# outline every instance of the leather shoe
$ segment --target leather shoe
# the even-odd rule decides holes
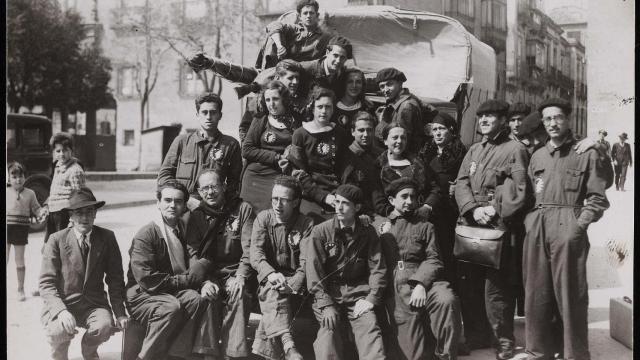
[[[292,348],[287,349],[285,353],[285,359],[288,360],[305,360],[295,347],[290,347]]]
[[[513,358],[514,354],[514,349],[512,344],[501,344],[496,352],[496,359],[499,360],[507,360]]]

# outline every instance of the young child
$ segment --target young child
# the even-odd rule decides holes
[[[18,300],[23,301],[26,299],[24,291],[25,265],[24,256],[25,246],[28,242],[28,234],[31,216],[36,216],[39,222],[42,221],[45,215],[45,210],[41,208],[38,202],[34,191],[24,187],[26,170],[23,165],[17,162],[11,162],[8,166],[8,179],[11,187],[7,188],[6,199],[6,216],[7,232],[6,255],[6,263],[8,264],[11,246],[15,246],[15,259],[18,281]]]

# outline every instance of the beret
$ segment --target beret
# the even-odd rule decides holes
[[[488,113],[495,113],[503,115],[507,115],[509,108],[509,104],[504,101],[495,99],[491,99],[482,103],[478,108],[476,112],[477,115],[480,115]]]
[[[540,128],[543,128],[542,120],[541,119],[542,117],[539,111],[534,111],[525,117],[522,121],[521,125],[519,129],[519,135],[523,136],[528,135],[534,132]]]
[[[339,195],[347,199],[355,204],[361,204],[363,201],[363,195],[362,190],[358,187],[354,185],[348,184],[343,184],[338,187],[336,191],[336,195]]]
[[[450,129],[455,130],[456,126],[456,120],[451,116],[445,112],[438,112],[435,116],[432,121],[433,124],[440,124]]]
[[[531,107],[528,105],[520,102],[512,104],[509,108],[508,115],[509,117],[520,114],[525,116],[529,115],[531,111]]]
[[[544,100],[538,107],[538,111],[541,113],[544,108],[553,106],[561,108],[565,113],[565,115],[569,115],[571,113],[572,109],[570,102],[561,98],[555,97],[553,98],[549,98]]]
[[[347,53],[347,59],[352,59],[352,46],[349,40],[342,36],[338,35],[336,35],[330,39],[327,45],[327,49],[328,48],[334,45],[338,46],[344,49]]]
[[[404,177],[394,180],[385,188],[385,192],[387,196],[393,196],[395,197],[397,193],[404,189],[409,188],[418,189],[418,184],[412,179],[407,177]]]
[[[402,82],[406,82],[407,80],[406,75],[405,77],[404,73],[397,69],[393,68],[389,67],[391,68],[385,68],[377,72],[376,79],[375,78],[376,83],[379,83],[383,81],[394,80],[396,80]]]

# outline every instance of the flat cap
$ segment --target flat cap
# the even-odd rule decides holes
[[[336,35],[330,39],[327,45],[327,49],[328,48],[334,45],[338,46],[344,49],[347,53],[347,59],[352,59],[352,45],[350,41],[344,37],[339,35]]]
[[[361,204],[363,201],[363,195],[362,190],[358,187],[354,185],[348,184],[343,184],[338,187],[336,191],[336,195],[340,195],[355,204]]]
[[[507,115],[509,108],[509,104],[504,101],[495,99],[491,99],[482,103],[478,108],[476,112],[477,115],[480,115],[488,113],[495,113],[503,115]]]
[[[523,119],[521,125],[519,129],[519,136],[523,136],[531,134],[537,130],[544,128],[541,119],[542,117],[539,111],[532,112]]]
[[[552,97],[554,98],[549,98],[544,100],[538,107],[538,111],[541,113],[544,108],[553,106],[561,108],[564,111],[565,115],[569,115],[571,113],[572,109],[571,103],[566,100],[556,97]]]
[[[606,130],[602,129],[600,129],[598,133],[601,134],[603,134],[605,136],[609,135],[608,134]]]
[[[375,80],[377,84],[383,81],[394,80],[406,83],[407,79],[403,72],[395,68],[389,67],[391,68],[385,68],[377,72],[376,78]]]
[[[531,108],[529,105],[519,102],[513,104],[509,107],[508,116],[510,117],[516,115],[521,115],[526,116],[530,114],[531,112]]]
[[[414,180],[408,177],[404,177],[394,180],[385,188],[385,192],[387,196],[391,196],[395,197],[397,193],[404,189],[409,188],[418,189],[418,184]]]
[[[624,132],[620,134],[619,137],[620,139],[627,140],[628,138],[628,137],[627,133]]]
[[[432,121],[433,124],[440,124],[446,127],[451,130],[455,130],[456,128],[456,120],[451,116],[447,113],[442,111],[439,111],[434,117]]]

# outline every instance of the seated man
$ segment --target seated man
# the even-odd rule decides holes
[[[305,261],[303,256],[313,225],[312,220],[299,212],[299,208],[302,190],[298,180],[290,176],[282,176],[275,179],[272,194],[272,209],[264,210],[258,214],[254,222],[251,243],[251,264],[258,273],[259,290],[258,294],[262,316],[255,337],[253,352],[267,358],[280,358],[283,351],[286,360],[303,358],[296,348],[290,329],[294,315],[294,305],[300,305],[302,298],[297,296],[303,293],[305,288]]]
[[[191,212],[186,232],[186,240],[189,250],[195,250],[197,258],[205,258],[211,261],[211,266],[207,277],[220,287],[219,296],[214,299],[202,327],[206,331],[199,331],[196,339],[195,352],[218,356],[223,355],[230,357],[247,357],[249,353],[245,332],[248,322],[251,309],[251,299],[256,286],[246,286],[255,281],[255,276],[249,261],[249,250],[254,217],[251,205],[237,197],[229,198],[225,197],[225,185],[221,176],[213,170],[206,170],[198,176],[198,191],[203,200],[198,208]],[[214,327],[207,326],[208,321],[213,321]],[[221,340],[222,349],[218,347]]]
[[[204,279],[206,272],[210,266],[206,261],[198,260],[193,250],[187,248],[183,239],[185,226],[181,218],[185,211],[189,193],[184,185],[174,180],[168,180],[158,187],[157,195],[159,212],[154,220],[140,229],[133,238],[129,252],[130,256],[127,287],[127,305],[131,317],[146,328],[145,336],[137,359],[148,360],[165,359],[169,354],[171,346],[171,355],[182,357],[189,356],[192,351],[195,325],[207,307],[208,301],[217,296],[218,289],[213,282]]]
[[[387,311],[392,322],[397,343],[396,349],[388,349],[390,357],[393,352],[397,358],[416,359],[433,358],[434,348],[425,348],[425,337],[429,334],[435,335],[435,355],[440,359],[455,359],[457,355],[457,345],[461,330],[461,318],[459,302],[449,284],[443,277],[443,263],[440,257],[433,225],[416,214],[417,200],[417,184],[409,178],[401,178],[391,182],[387,187],[388,200],[395,208],[380,227],[380,240],[387,260],[388,268],[392,273],[393,284],[386,299]]]
[[[73,222],[72,226],[52,234],[44,246],[39,287],[39,291],[45,303],[41,319],[44,325],[48,340],[52,347],[52,358],[56,360],[68,360],[68,348],[71,340],[77,332],[74,327],[81,326],[87,329],[82,339],[82,356],[86,359],[98,359],[97,348],[111,337],[113,330],[112,312],[116,316],[118,328],[127,328],[128,323],[124,303],[124,279],[121,255],[114,233],[109,230],[94,225],[97,209],[104,205],[105,201],[97,201],[89,188],[82,188],[72,195],[66,208]],[[105,296],[103,279],[106,279],[109,295],[109,302]]]
[[[386,284],[386,268],[377,234],[372,226],[362,224],[356,215],[363,201],[362,191],[354,185],[346,184],[338,187],[335,202],[336,216],[318,225],[313,229],[311,241],[308,247],[306,266],[308,290],[316,296],[313,305],[314,314],[321,326],[314,344],[315,357],[319,360],[337,360],[350,358],[345,353],[344,342],[348,335],[345,326],[350,325],[360,359],[386,359],[381,331],[373,307],[381,304]]]

